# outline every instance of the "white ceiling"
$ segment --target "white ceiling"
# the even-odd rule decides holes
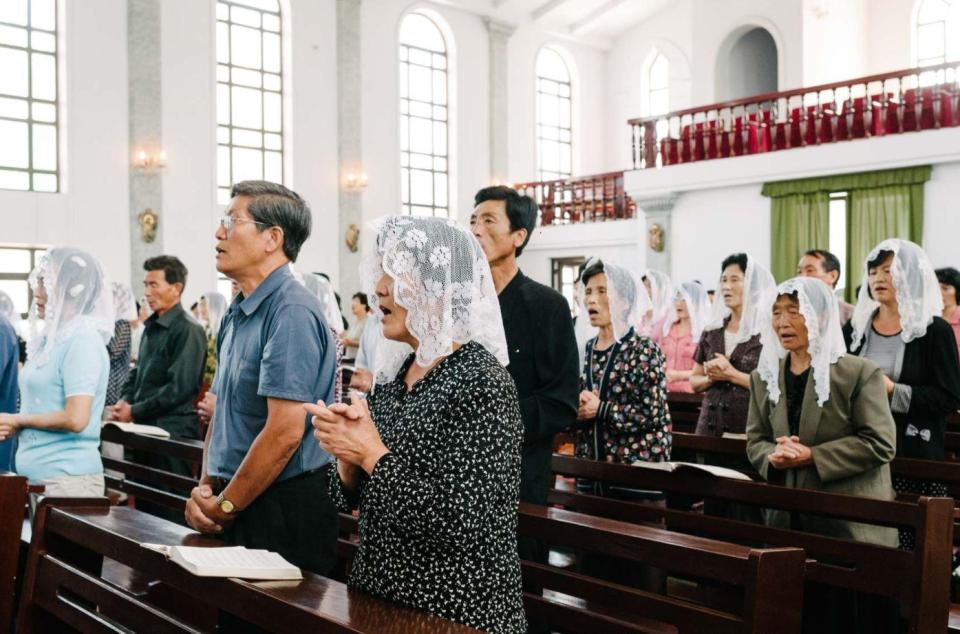
[[[645,20],[666,6],[670,0],[437,0],[443,3],[519,26],[533,23],[559,35],[570,37],[601,48],[607,48],[611,40],[633,26]]]

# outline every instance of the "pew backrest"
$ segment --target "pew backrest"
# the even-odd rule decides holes
[[[14,613],[14,597],[16,590],[17,570],[19,557],[21,532],[24,520],[28,487],[27,478],[10,473],[0,472],[0,631],[8,631],[12,628]]]

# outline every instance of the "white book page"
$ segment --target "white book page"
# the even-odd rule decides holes
[[[300,570],[282,558],[279,554],[264,550],[254,550],[243,547],[219,547],[211,548],[176,546],[171,549],[173,558],[189,565],[198,574],[212,574],[220,576],[234,576],[243,578],[260,577],[292,579],[302,578]]]
[[[694,463],[676,462],[675,465],[681,465],[685,468],[689,468],[704,471],[718,477],[747,481],[753,481],[750,477],[736,470],[718,466]]]
[[[171,434],[161,427],[134,423],[114,421],[105,421],[103,425],[113,425],[125,432],[131,433],[135,433],[169,439]]]
[[[667,462],[651,462],[638,460],[632,463],[632,466],[637,467],[667,471],[671,472],[675,470],[675,463]]]

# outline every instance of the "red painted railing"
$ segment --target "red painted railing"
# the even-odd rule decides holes
[[[556,180],[524,183],[513,185],[518,192],[531,196],[537,203],[540,208],[540,222],[541,226],[603,221],[634,218],[636,214],[636,204],[624,192],[623,171]]]
[[[734,156],[738,156],[887,135],[958,126],[960,119],[960,63],[951,63],[869,76],[842,82],[767,94],[644,118],[630,120],[634,169],[658,167]]]

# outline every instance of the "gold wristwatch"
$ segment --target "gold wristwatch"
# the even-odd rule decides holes
[[[230,501],[224,498],[224,492],[221,492],[216,499],[216,503],[222,512],[227,515],[233,515],[237,510],[234,504]]]

